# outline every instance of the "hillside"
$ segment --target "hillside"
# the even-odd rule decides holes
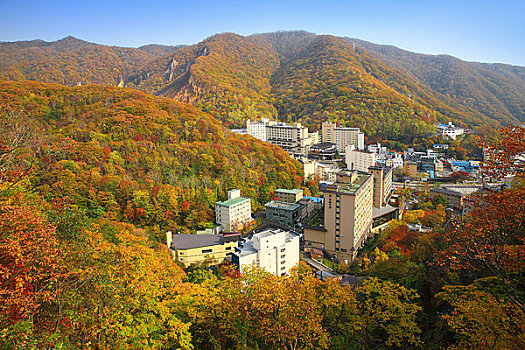
[[[96,86],[73,87],[24,81],[26,82],[0,82],[0,108],[4,121],[14,114],[16,122],[30,118],[32,127],[39,134],[44,148],[35,151],[39,171],[31,180],[31,186],[49,202],[60,201],[74,206],[88,217],[128,222],[146,228],[161,240],[166,230],[185,231],[214,222],[213,205],[215,201],[224,199],[227,191],[239,187],[244,195],[252,198],[252,208],[259,208],[270,199],[274,189],[299,187],[302,181],[302,167],[281,149],[252,138],[231,133],[213,118],[190,105],[128,89]]]
[[[464,62],[449,56],[435,56],[415,54],[394,47],[377,45],[354,39],[325,36],[300,31],[257,34],[247,37],[229,33],[215,35],[197,44],[184,47],[174,46],[148,45],[135,49],[102,46],[71,38],[66,38],[52,43],[37,41],[0,44],[0,78],[11,80],[26,79],[62,83],[67,85],[88,84],[119,85],[189,103],[220,120],[228,127],[242,127],[247,119],[267,118],[286,120],[299,120],[316,129],[324,119],[334,120],[344,125],[361,127],[374,140],[388,139],[405,142],[432,132],[432,123],[450,121],[479,131],[496,126],[525,120],[525,68],[505,65]]]
[[[213,36],[196,45],[184,48],[169,56],[158,59],[138,74],[130,77],[126,81],[126,86],[137,88],[144,91],[191,103],[220,119],[228,126],[241,126],[246,119],[258,117],[269,117],[276,114],[270,100],[270,79],[273,72],[277,69],[279,62],[277,55],[267,46],[258,44],[247,38],[234,34],[222,34]]]
[[[100,45],[88,42],[71,37],[67,37],[55,42],[46,42],[41,40],[7,43],[9,42],[0,43],[0,79],[17,81],[30,80],[52,83],[59,83],[69,86],[93,84],[116,85],[120,83],[121,79],[129,75],[147,64],[158,56],[166,54],[177,49],[172,47],[147,46],[139,49]]]
[[[403,50],[393,46],[379,45],[360,40],[347,38],[348,41],[371,52],[372,54],[401,71],[414,77],[432,89],[448,97],[456,102],[469,107],[491,118],[503,123],[525,121],[525,68],[501,64],[487,64],[463,61],[449,55],[429,55],[419,54]]]
[[[273,91],[276,100],[275,104],[281,117],[291,119],[295,116],[306,123],[315,126],[327,119],[334,120],[345,126],[358,126],[367,132],[368,136],[374,139],[386,138],[391,140],[408,141],[415,137],[422,137],[433,130],[430,126],[440,120],[452,120],[461,124],[477,125],[491,122],[486,117],[481,124],[479,119],[473,118],[474,112],[466,110],[455,110],[441,101],[432,91],[380,61],[363,50],[354,50],[352,46],[340,38],[329,36],[319,36],[300,52],[283,63],[272,79]]]

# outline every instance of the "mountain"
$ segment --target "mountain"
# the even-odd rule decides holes
[[[195,45],[181,47],[150,45],[135,49],[102,46],[70,38],[51,43],[39,41],[0,44],[0,78],[11,80],[27,79],[69,84],[99,84],[124,86],[191,104],[219,119],[228,127],[240,127],[249,119],[268,118],[286,120],[298,120],[315,129],[326,119],[334,120],[343,125],[361,127],[374,140],[390,139],[403,142],[432,133],[432,124],[451,121],[457,124],[478,130],[519,122],[525,120],[525,68],[505,65],[465,62],[449,56],[436,56],[416,54],[393,47],[377,45],[354,39],[318,35],[302,31],[257,34],[247,37],[229,33],[215,35]]]
[[[138,70],[160,55],[175,51],[176,47],[147,46],[139,49],[100,45],[91,43],[71,37],[67,37],[54,42],[47,42],[40,40],[17,42],[10,43],[6,42],[0,43],[0,79],[17,81],[24,80],[31,80],[52,83],[58,83],[70,86],[91,84],[116,85],[120,83],[123,78]]]
[[[259,44],[245,37],[234,34],[228,33],[213,36],[198,44],[181,49],[172,55],[160,58],[153,62],[138,74],[130,76],[126,81],[126,86],[133,87],[153,94],[170,97],[180,101],[191,103],[222,120],[227,125],[242,125],[246,119],[259,117],[268,117],[275,116],[276,112],[270,101],[270,78],[279,66],[279,59],[276,53],[268,46]]]
[[[209,115],[187,104],[129,89],[105,86],[66,87],[62,85],[25,81],[21,82],[0,82],[0,111],[4,128],[10,119],[14,125],[25,125],[21,130],[32,129],[34,135],[41,135],[28,146],[35,147],[34,155],[37,159],[31,180],[28,185],[50,203],[57,201],[76,206],[87,218],[113,220],[127,222],[146,228],[160,240],[164,238],[165,230],[185,231],[214,222],[213,205],[216,200],[224,199],[228,190],[239,187],[244,195],[252,198],[252,208],[257,209],[270,200],[275,188],[298,188],[302,182],[302,166],[281,149],[253,138],[232,133]],[[9,131],[1,135],[12,135],[18,128],[7,126]],[[31,159],[22,158],[23,163]]]
[[[448,97],[456,102],[472,108],[480,113],[505,124],[511,122],[525,122],[525,67],[520,67],[501,64],[488,64],[463,61],[448,55],[428,55],[415,53],[403,50],[393,46],[379,45],[356,39],[346,39],[350,42],[370,52],[377,57],[408,75],[412,76],[432,89]]]

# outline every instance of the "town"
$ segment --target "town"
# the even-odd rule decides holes
[[[216,201],[215,206],[216,221],[213,226],[188,235],[167,232],[167,244],[174,259],[185,268],[207,267],[225,263],[232,264],[240,272],[253,265],[279,276],[284,276],[302,260],[313,268],[319,278],[345,277],[335,269],[339,264],[352,265],[366,242],[389,226],[392,221],[401,220],[404,214],[417,206],[419,200],[417,193],[424,190],[432,200],[438,200],[446,205],[447,220],[466,214],[470,209],[468,196],[482,190],[484,186],[500,186],[480,177],[479,168],[480,160],[457,160],[443,153],[449,146],[447,142],[461,138],[469,131],[449,123],[436,125],[436,136],[443,143],[435,143],[431,149],[419,152],[410,147],[402,152],[391,151],[379,143],[365,145],[365,134],[356,127],[341,127],[331,122],[323,122],[320,131],[312,132],[299,123],[288,124],[263,118],[259,121],[247,121],[245,129],[236,129],[232,132],[254,137],[282,148],[292,157],[303,164],[305,182],[314,182],[318,190],[317,195],[305,195],[303,189],[276,189],[273,195],[273,200],[265,204],[265,211],[252,213],[251,199],[243,197],[238,189],[231,189],[224,201]],[[433,230],[417,222],[407,225],[411,230],[423,232]]]

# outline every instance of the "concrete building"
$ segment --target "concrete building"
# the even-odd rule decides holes
[[[239,231],[252,221],[251,214],[251,198],[240,197],[240,190],[236,189],[228,192],[228,200],[224,201],[217,201],[215,204],[216,222],[222,226],[224,231]]]
[[[247,128],[247,133],[252,136],[258,139],[266,142],[267,140],[267,133],[266,129],[267,125],[274,124],[277,122],[270,122],[270,120],[266,118],[260,118],[262,119],[258,122],[252,122],[252,121],[248,119],[246,123]]]
[[[169,230],[167,233],[167,244],[174,259],[178,261],[186,267],[188,267],[193,264],[201,264],[206,261],[213,265],[221,263],[225,258],[232,254],[237,246],[240,235],[231,235],[213,234],[207,235],[185,234],[179,234],[173,235]]]
[[[311,247],[324,249],[330,253],[342,258],[352,260],[356,257],[358,249],[363,245],[371,231],[373,216],[373,175],[354,171],[342,171],[338,173],[336,183],[324,185],[321,189],[324,196],[324,227],[305,227],[304,231],[305,247]]]
[[[444,186],[430,189],[430,194],[432,198],[442,195],[447,202],[447,207],[461,211],[463,214],[469,211],[470,209],[465,200],[468,196],[480,190],[480,186],[451,185],[452,186]]]
[[[318,159],[329,160],[334,159],[336,154],[337,149],[335,144],[330,142],[323,142],[321,143],[315,144],[310,147],[309,153],[309,157],[314,159]]]
[[[355,170],[364,172],[368,172],[368,168],[375,165],[376,158],[376,154],[371,152],[357,150],[354,145],[346,146],[345,161],[347,165],[347,170]]]
[[[318,134],[317,132],[309,134],[307,127],[303,126],[299,123],[293,123],[292,125],[283,123],[276,123],[266,125],[267,141],[282,148],[293,157],[298,158],[302,158],[307,156],[311,145],[318,143]]]
[[[284,189],[276,189],[274,193],[277,200],[285,202],[294,203],[298,202],[303,196],[303,190],[301,189],[290,189],[292,190]]]
[[[385,207],[388,203],[390,197],[393,191],[393,169],[388,167],[378,166],[373,166],[369,168],[369,172],[373,175],[374,179],[374,194],[373,203],[374,207],[381,208]]]
[[[275,223],[292,228],[300,224],[301,215],[300,208],[301,210],[301,205],[295,203],[276,201],[272,201],[265,204],[266,216],[266,221]]]
[[[465,129],[456,127],[452,122],[447,123],[449,124],[438,124],[436,127],[436,131],[437,135],[443,137],[444,139],[449,138],[454,140],[459,136],[464,134],[464,130]]]
[[[236,250],[232,255],[232,262],[237,265],[238,269],[242,274],[249,267],[253,265],[257,266],[273,274],[280,276],[286,275],[290,270],[298,264],[299,260],[299,251],[300,235],[293,232],[276,229],[270,229],[268,230],[254,234],[253,237],[240,244]]]
[[[338,151],[342,153],[346,151],[346,146],[353,145],[355,146],[357,150],[364,150],[364,133],[358,128],[337,127],[337,124],[329,122],[324,122],[322,125],[322,142],[327,142],[334,143]]]
[[[417,162],[409,161],[405,161],[403,169],[405,173],[412,177],[417,177],[418,173],[418,164]]]

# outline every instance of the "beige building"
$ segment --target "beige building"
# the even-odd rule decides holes
[[[178,261],[186,267],[188,267],[193,264],[201,264],[206,261],[213,265],[221,263],[225,258],[233,253],[238,245],[238,238],[227,237],[220,234],[205,235],[187,234],[179,234],[173,235],[168,230],[167,235],[167,244],[174,259]]]
[[[417,163],[415,162],[409,161],[405,161],[403,168],[404,172],[408,174],[409,176],[413,177],[417,177],[418,173],[417,168]]]
[[[374,198],[373,203],[374,207],[381,208],[386,206],[391,195],[393,190],[393,169],[389,167],[377,166],[371,166],[368,171],[373,175],[374,179]]]
[[[252,239],[248,239],[238,247],[232,255],[232,262],[237,265],[238,269],[242,273],[250,266],[257,266],[273,274],[280,276],[286,275],[299,261],[299,249],[300,236],[296,233],[279,229],[270,229],[253,235]]]
[[[346,148],[345,157],[345,161],[347,165],[347,170],[355,170],[364,172],[368,172],[369,167],[375,166],[376,157],[376,153],[364,151],[358,151],[354,145],[347,145]]]
[[[294,157],[299,158],[308,156],[309,147],[318,142],[318,134],[317,132],[309,134],[307,127],[303,126],[299,123],[288,124],[282,123],[276,123],[274,124],[270,124],[266,126],[267,137],[267,141],[284,149],[288,153]]]
[[[329,253],[335,254],[339,257],[352,260],[357,254],[358,249],[363,245],[371,231],[373,208],[373,175],[351,171],[340,171],[337,176],[337,182],[333,184],[328,184],[322,189],[324,198],[324,227],[313,228],[305,227],[304,233],[305,247],[326,249]]]
[[[223,227],[223,230],[228,231],[235,231],[242,230],[244,227],[252,222],[251,213],[251,198],[240,197],[240,190],[236,189],[228,192],[228,200],[224,201],[217,201],[215,204],[216,222]]]
[[[346,151],[346,146],[353,145],[355,146],[357,150],[364,150],[364,133],[358,128],[337,127],[337,124],[330,122],[324,122],[322,125],[322,142],[330,142],[335,144],[338,151],[342,153]]]
[[[277,123],[269,120],[270,119],[264,118],[260,118],[262,119],[258,122],[252,122],[249,118],[246,123],[247,131],[248,134],[258,139],[266,142],[267,140],[267,135],[266,126],[275,124]]]
[[[294,189],[290,190],[286,189],[276,189],[274,193],[277,200],[285,202],[294,203],[298,202],[303,196],[303,190],[301,189]]]

